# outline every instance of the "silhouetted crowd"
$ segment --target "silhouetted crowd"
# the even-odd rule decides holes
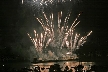
[[[107,66],[95,66],[97,65],[90,66],[92,67],[88,70],[83,70],[84,66],[82,65],[77,65],[79,66],[68,68],[70,67],[66,66],[65,67],[63,71],[60,69],[64,68],[59,66],[61,65],[57,64],[53,64],[55,65],[52,65],[48,68],[41,67],[37,65],[38,66],[36,66],[31,69],[25,68],[19,69],[21,70],[12,69],[10,70],[6,68],[3,66],[0,70],[0,72],[46,72],[45,69],[46,69],[50,70],[48,72],[108,72],[108,70]],[[73,70],[74,68],[74,71]]]

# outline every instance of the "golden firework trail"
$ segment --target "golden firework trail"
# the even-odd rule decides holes
[[[81,35],[74,32],[75,31],[75,27],[81,22],[79,21],[77,21],[80,15],[79,13],[78,15],[74,21],[69,28],[68,24],[67,26],[68,22],[71,12],[66,16],[63,24],[64,24],[62,27],[61,23],[62,25],[62,19],[61,21],[62,15],[62,11],[60,12],[58,12],[58,23],[57,27],[58,26],[56,30],[56,24],[54,24],[54,15],[52,12],[49,16],[49,19],[47,16],[45,13],[46,12],[43,12],[43,16],[45,17],[41,18],[35,18],[38,20],[42,27],[44,31],[39,35],[36,31],[35,29],[34,31],[34,35],[36,35],[32,38],[29,33],[28,35],[33,43],[37,51],[41,51],[44,49],[42,48],[47,48],[47,46],[53,47],[54,48],[58,48],[62,49],[62,48],[66,47],[71,50],[71,52],[76,49],[77,49],[85,43],[87,38],[92,32],[91,30],[86,36],[82,37],[79,36]]]

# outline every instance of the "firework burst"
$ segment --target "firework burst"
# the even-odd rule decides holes
[[[22,4],[25,2],[29,2],[34,3],[40,5],[45,5],[57,3],[62,2],[68,2],[72,0],[22,0]]]
[[[67,49],[71,54],[74,50],[79,49],[79,47],[83,45],[86,41],[87,37],[93,32],[91,30],[86,36],[82,37],[79,35],[81,34],[75,33],[75,28],[80,22],[81,21],[77,21],[80,15],[79,13],[78,15],[70,27],[68,26],[68,22],[71,12],[66,16],[64,21],[62,25],[62,19],[61,21],[62,15],[62,11],[60,12],[58,12],[58,23],[59,24],[54,24],[54,15],[55,14],[51,13],[48,18],[47,16],[43,11],[43,17],[40,18],[36,18],[39,22],[41,25],[43,29],[43,32],[39,34],[41,35],[39,35],[36,31],[35,29],[34,32],[34,37],[31,37],[29,33],[28,34],[28,35],[33,43],[35,47],[38,52],[42,52],[43,50],[44,49],[48,47],[49,46],[52,48],[56,48],[60,50],[64,49],[62,48],[67,48]],[[57,25],[57,27],[55,26]]]
[[[75,3],[76,5],[76,2],[80,2],[80,0],[22,0],[21,4],[22,2],[22,5],[25,5],[33,9],[32,10],[32,11],[36,11],[35,10],[40,13],[41,10],[42,12],[46,10],[47,8],[51,10],[52,10],[52,8],[56,7],[56,9],[62,6],[59,6],[62,5],[64,7],[66,7],[66,9],[70,9]],[[69,6],[68,7],[68,5],[69,5]]]

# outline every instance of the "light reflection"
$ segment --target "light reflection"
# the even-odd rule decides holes
[[[80,64],[84,66],[83,70],[85,70],[85,71],[90,69],[91,65],[92,66],[96,64],[93,62],[82,62],[80,63],[76,61],[67,61],[69,62],[65,61],[63,62],[55,62],[57,63],[53,62],[49,63],[44,63],[32,64],[30,67],[30,69],[32,69],[36,66],[38,65],[40,68],[40,69],[44,67],[45,69],[43,71],[41,70],[43,72],[44,71],[45,72],[49,72],[49,69],[51,65],[58,64],[60,65],[62,72],[64,70],[66,66],[68,66],[70,70],[71,69],[74,71],[72,72],[76,72],[75,71],[74,67],[78,66]]]

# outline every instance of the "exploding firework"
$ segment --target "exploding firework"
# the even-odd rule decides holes
[[[91,30],[86,36],[82,37],[81,38],[80,34],[75,33],[75,28],[80,22],[81,21],[77,21],[80,15],[79,13],[77,17],[69,28],[68,23],[68,21],[70,17],[71,12],[69,13],[68,14],[65,18],[64,22],[63,23],[61,19],[62,17],[62,11],[60,12],[58,12],[58,23],[59,24],[54,24],[54,17],[53,13],[50,14],[48,18],[47,16],[43,11],[43,17],[41,18],[36,18],[39,22],[41,25],[43,29],[43,32],[39,34],[35,31],[37,30],[34,30],[34,37],[30,36],[29,32],[28,35],[33,43],[35,47],[37,52],[41,52],[41,53],[45,50],[43,49],[47,49],[48,47],[56,49],[57,50],[55,51],[54,49],[52,52],[52,54],[56,53],[56,56],[59,57],[60,55],[63,56],[67,54],[71,54],[72,56],[72,52],[75,50],[80,48],[80,46],[81,46],[85,43],[87,38],[92,32]],[[61,54],[59,53],[61,50]],[[58,50],[58,52],[56,52],[56,51]],[[65,52],[63,51],[64,49],[65,51]],[[57,25],[57,27],[55,26]]]
[[[55,3],[64,2],[68,2],[72,0],[22,0],[22,4],[25,2],[29,2],[34,3],[38,5],[46,5]]]
[[[35,10],[40,13],[41,10],[42,12],[46,10],[48,8],[50,10],[52,10],[52,8],[56,7],[56,9],[62,7],[59,5],[63,5],[62,6],[67,8],[65,9],[69,9],[77,2],[81,2],[78,0],[22,0],[22,5],[25,5],[33,9],[32,10],[32,11],[36,11]],[[68,5],[69,5],[69,6],[68,7]]]

